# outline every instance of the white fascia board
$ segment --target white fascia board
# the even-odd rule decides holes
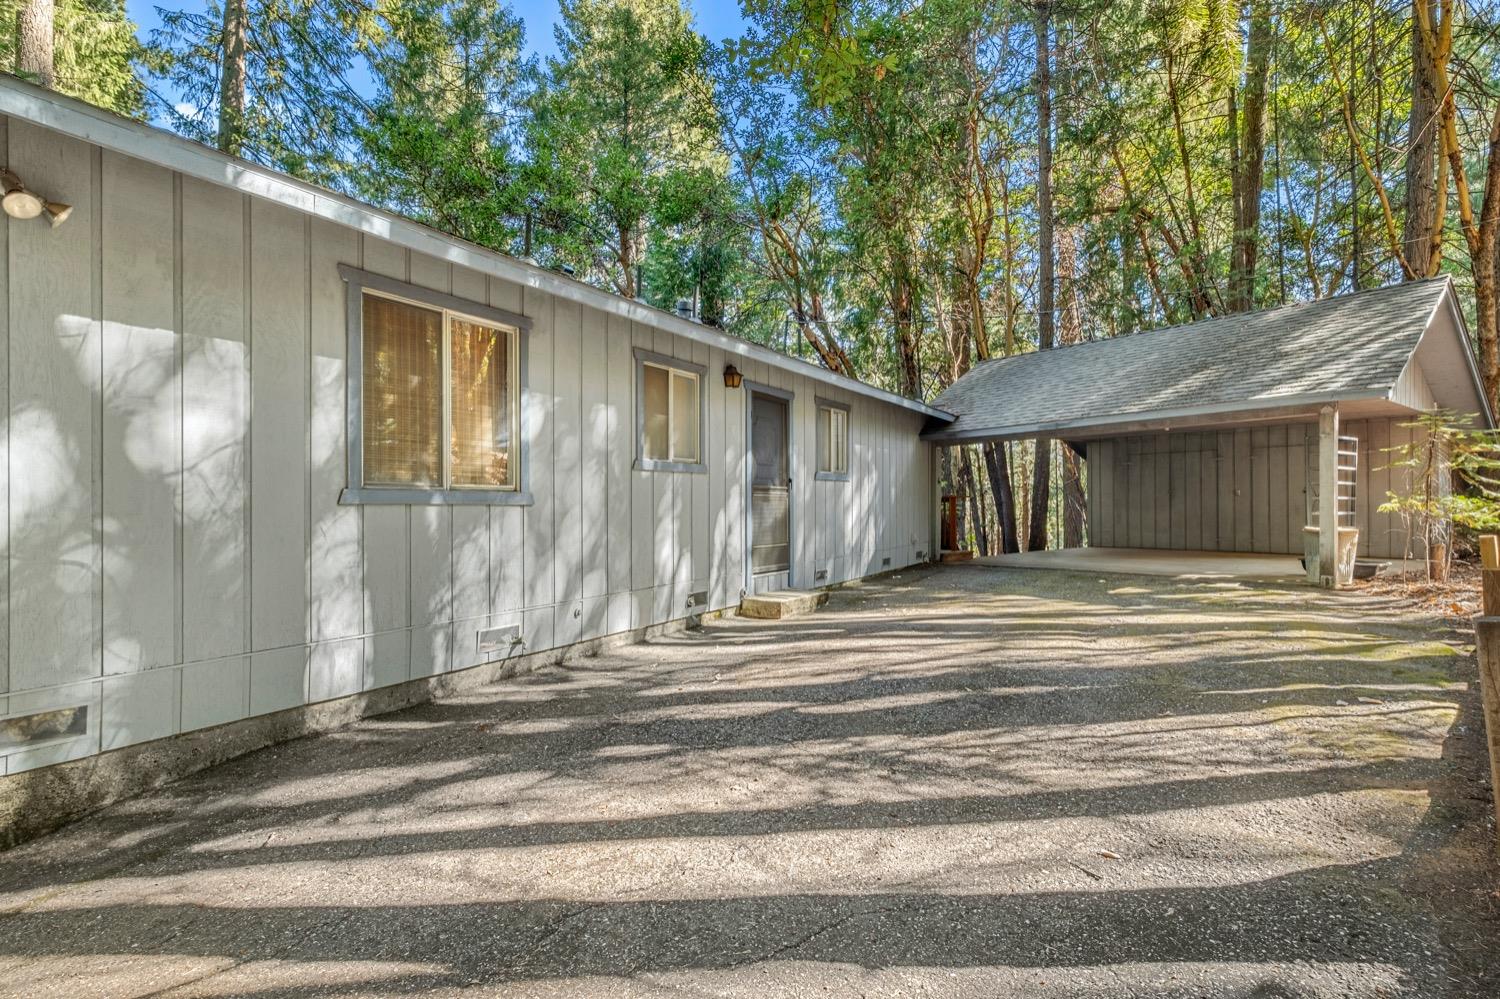
[[[13,115],[62,134],[354,229],[407,248],[634,321],[662,329],[684,338],[898,407],[951,423],[953,414],[792,357],[446,234],[399,216],[167,132],[31,85],[7,74],[0,74],[0,114]]]

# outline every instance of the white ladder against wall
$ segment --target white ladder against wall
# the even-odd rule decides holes
[[[1354,527],[1356,519],[1357,483],[1359,458],[1357,437],[1341,435],[1337,438],[1337,469],[1336,480],[1338,523],[1340,527]],[[1317,491],[1317,462],[1316,449],[1309,447],[1308,462],[1309,525],[1320,524],[1321,499]]]
[[[1340,435],[1337,440],[1337,500],[1338,522],[1340,527],[1351,527],[1355,526],[1358,464],[1358,439],[1353,436]]]

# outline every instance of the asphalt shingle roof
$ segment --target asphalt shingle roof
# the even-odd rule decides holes
[[[1221,317],[1124,336],[987,361],[972,369],[936,398],[932,404],[959,417],[953,424],[928,427],[930,439],[952,439],[986,434],[1014,436],[1206,408],[1228,412],[1272,406],[1291,400],[1355,398],[1390,390],[1410,358],[1449,284],[1447,278],[1434,278],[1256,312]]]

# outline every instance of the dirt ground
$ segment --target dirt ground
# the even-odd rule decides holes
[[[730,620],[244,757],[107,811],[0,857],[0,994],[20,996],[693,996],[1468,997],[1500,995],[1500,898],[1470,639],[1398,593],[1328,594],[1293,585],[1216,583],[958,566],[904,573],[837,592],[825,611],[786,623]]]

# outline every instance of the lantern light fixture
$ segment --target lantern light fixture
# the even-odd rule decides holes
[[[731,363],[725,367],[723,374],[724,382],[725,386],[732,389],[741,387],[742,381],[742,376],[738,369]]]

